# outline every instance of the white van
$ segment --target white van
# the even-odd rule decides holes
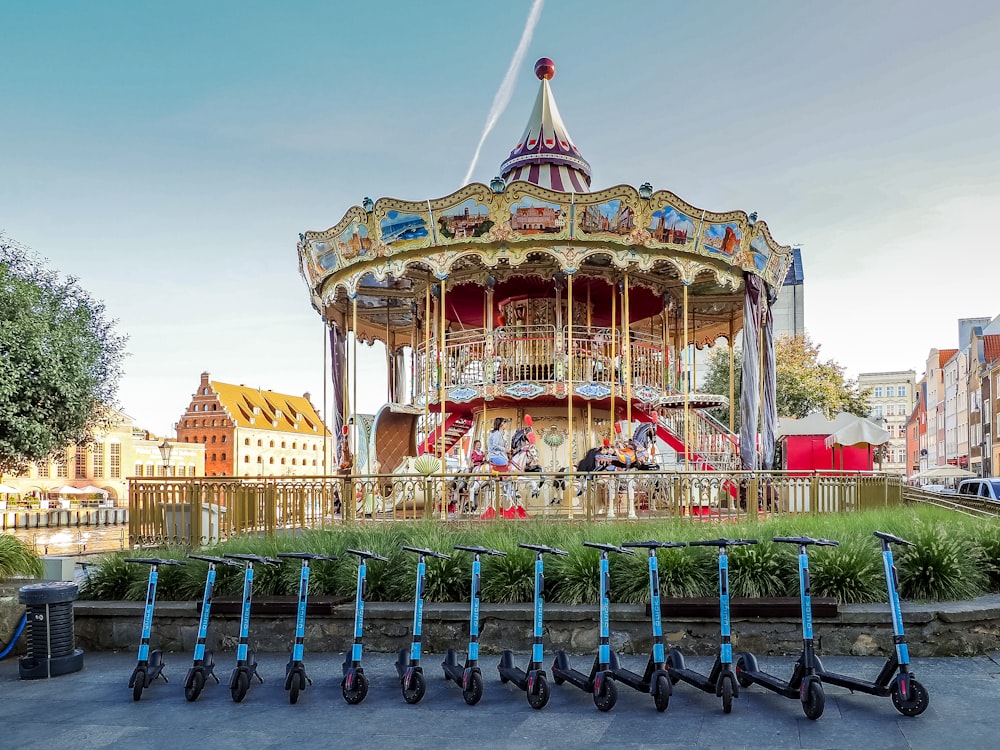
[[[980,499],[996,503],[1000,503],[1000,479],[996,478],[977,478],[973,479],[966,479],[961,482],[958,487],[958,495],[966,497],[976,497]]]

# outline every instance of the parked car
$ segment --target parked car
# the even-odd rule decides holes
[[[923,491],[936,493],[939,494],[956,494],[956,489],[940,484],[927,484],[920,487]]]
[[[958,495],[965,497],[975,496],[982,500],[996,503],[1000,503],[1000,478],[976,478],[962,480],[958,487]]]

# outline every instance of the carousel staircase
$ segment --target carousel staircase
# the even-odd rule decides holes
[[[690,413],[692,417],[689,438],[685,440],[683,414],[682,410],[671,410],[663,414],[659,414],[656,419],[657,436],[676,452],[681,460],[686,459],[692,469],[702,471],[723,471],[738,468],[738,437],[725,426],[702,409],[692,409]],[[647,411],[639,411],[640,418],[644,421],[654,421],[653,414]]]
[[[442,451],[438,441],[443,433],[444,439],[444,452],[450,451],[471,428],[473,424],[473,419],[471,413],[465,412],[456,412],[448,414],[443,424],[434,429],[418,447],[418,455],[426,453],[438,454]]]

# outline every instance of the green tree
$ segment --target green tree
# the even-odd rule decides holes
[[[92,298],[73,277],[62,278],[26,249],[0,232],[0,472],[22,473],[28,462],[58,456],[69,444],[86,442],[96,429],[106,425],[117,394],[126,339],[114,331],[115,321],[107,319],[104,304]]]
[[[845,379],[844,368],[833,360],[820,360],[820,346],[814,344],[807,335],[779,338],[775,343],[776,377],[776,403],[778,416],[801,418],[820,410],[829,418],[840,412],[847,412],[861,416],[869,412],[870,389],[861,389],[855,380]],[[703,388],[706,392],[729,395],[729,348],[716,350],[709,359],[708,371]],[[737,349],[735,365],[736,428],[738,432],[740,419],[738,404],[742,377],[741,352]],[[725,423],[728,419],[728,412],[716,409],[716,416]]]

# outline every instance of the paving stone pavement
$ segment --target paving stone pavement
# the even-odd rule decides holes
[[[259,669],[266,682],[254,684],[243,703],[233,703],[227,685],[235,657],[229,652],[218,655],[217,670],[223,684],[210,684],[196,703],[185,701],[182,685],[191,657],[177,652],[165,656],[169,684],[158,681],[135,703],[127,686],[135,654],[87,653],[84,671],[47,680],[20,681],[15,657],[0,661],[0,747],[32,750],[117,748],[251,750],[339,745],[373,748],[545,748],[611,747],[617,749],[674,748],[867,748],[878,749],[1000,748],[1000,727],[995,708],[1000,704],[1000,654],[970,658],[928,658],[916,660],[913,670],[930,694],[930,706],[921,717],[905,718],[894,710],[889,699],[857,694],[827,685],[825,714],[816,722],[804,718],[798,701],[786,699],[755,686],[742,690],[731,715],[724,715],[718,699],[682,683],[676,685],[667,711],[658,714],[650,697],[620,685],[618,704],[608,714],[597,711],[590,696],[567,684],[553,687],[549,704],[539,712],[529,707],[522,692],[497,680],[495,655],[481,661],[486,682],[483,700],[475,707],[466,706],[457,685],[442,678],[439,655],[424,655],[427,694],[417,706],[403,702],[391,654],[365,654],[364,665],[372,686],[366,700],[356,707],[345,704],[340,692],[341,657],[331,654],[306,654],[306,669],[314,682],[292,706],[283,688],[285,656],[261,654]],[[872,679],[882,664],[881,658],[824,657],[826,669]],[[787,677],[792,660],[776,657],[759,660],[764,670]],[[711,666],[711,659],[692,657],[687,665],[705,673]],[[645,659],[624,656],[623,665],[641,672]],[[592,656],[574,659],[579,668],[589,668]],[[517,663],[523,666],[528,656],[519,653]]]

